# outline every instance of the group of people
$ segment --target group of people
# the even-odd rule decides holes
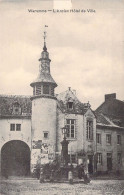
[[[81,179],[83,178],[84,179],[84,183],[89,183],[90,181],[90,179],[87,173],[85,173],[85,169],[83,168],[85,168],[83,164],[79,164],[81,165],[78,165],[78,178]]]

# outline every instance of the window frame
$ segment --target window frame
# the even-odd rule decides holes
[[[110,133],[107,133],[106,136],[106,143],[107,145],[111,145],[112,141],[112,137]],[[109,138],[110,138],[110,139],[109,140]]]
[[[102,153],[98,152],[97,155],[97,163],[102,165]]]
[[[117,144],[120,145],[121,145],[121,135],[119,134],[117,134]]]
[[[15,129],[16,125],[13,123],[11,123],[10,126],[10,131],[15,131],[16,127]],[[13,127],[14,127],[14,128],[13,129]]]
[[[75,139],[76,137],[75,130],[76,132],[76,119],[66,119],[66,120],[67,134],[67,136],[66,134],[67,139]],[[69,124],[68,122],[69,120]],[[73,124],[72,122],[73,120]],[[72,134],[72,132],[73,132],[73,133]],[[73,135],[75,136],[72,136]]]
[[[21,131],[21,124],[17,123],[18,124],[12,123],[10,123],[10,131]]]
[[[93,120],[91,119],[87,119],[86,124],[86,137],[88,141],[93,141]]]
[[[78,163],[75,161],[77,161],[76,156],[76,154],[68,154],[68,163],[74,164]]]
[[[12,113],[14,115],[21,115],[22,110],[20,104],[18,102],[14,102],[13,104]]]
[[[119,152],[117,154],[117,162],[120,166],[122,163],[122,154],[123,153]]]
[[[43,87],[43,94],[46,95],[50,95],[50,86],[48,84],[44,84]]]
[[[102,143],[101,138],[101,136],[102,138],[101,133],[96,133],[96,142],[97,144],[101,144]]]
[[[21,124],[16,124],[16,131],[21,131]]]
[[[37,84],[35,87],[35,92],[34,90],[35,95],[41,95],[41,84]]]
[[[67,108],[70,110],[74,109],[73,108],[73,101],[68,101],[67,104]],[[71,106],[70,107],[70,105],[71,105]]]
[[[43,131],[43,137],[45,139],[49,139],[49,134],[49,132],[47,131]],[[48,136],[46,138],[44,135],[47,134]]]

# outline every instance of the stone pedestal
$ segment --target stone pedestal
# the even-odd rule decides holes
[[[64,138],[62,142],[61,141],[62,147],[62,161],[63,165],[67,166],[68,164],[68,146],[69,142],[67,141],[65,137]]]

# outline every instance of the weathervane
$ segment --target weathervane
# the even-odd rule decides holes
[[[44,31],[44,36],[43,34],[44,41],[45,43],[46,37],[46,31]]]

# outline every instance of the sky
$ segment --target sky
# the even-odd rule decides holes
[[[38,59],[40,58],[43,46],[43,37],[44,25],[48,25],[47,32],[47,46],[51,61],[51,74],[58,85],[56,89],[57,94],[67,90],[70,86],[72,90],[76,90],[76,94],[79,100],[84,103],[90,102],[92,109],[96,109],[104,100],[104,94],[115,93],[117,94],[117,99],[124,100],[124,89],[123,85],[124,81],[124,25],[123,21],[124,15],[124,0],[111,0],[107,1],[101,0],[88,1],[82,0],[77,1],[75,0],[61,1],[63,0],[53,1],[40,1],[22,0],[14,1],[1,0],[0,3],[0,81],[0,94],[17,95],[32,95],[33,91],[29,84],[37,77],[39,69],[39,63]],[[86,12],[74,13],[35,12],[31,13],[28,9],[40,10],[57,9],[64,9],[68,10],[73,9],[80,10],[86,10]],[[95,10],[95,12],[87,13],[87,9]]]

